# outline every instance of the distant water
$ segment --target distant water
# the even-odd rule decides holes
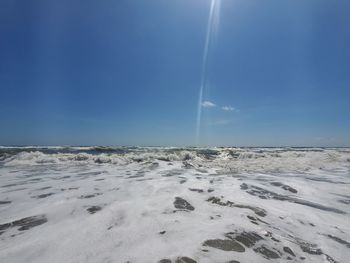
[[[187,148],[165,147],[0,147],[0,262],[229,262],[235,260],[239,262],[346,262],[350,255],[350,148]]]

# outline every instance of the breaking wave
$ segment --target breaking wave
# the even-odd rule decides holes
[[[19,165],[70,164],[85,162],[89,164],[110,165],[126,165],[131,163],[156,162],[182,162],[187,165],[197,168],[218,168],[227,173],[250,172],[305,172],[313,170],[332,170],[332,169],[348,171],[350,166],[350,148],[189,148],[153,147],[0,147],[0,165],[9,166]]]

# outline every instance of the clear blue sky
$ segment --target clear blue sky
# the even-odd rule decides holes
[[[20,144],[63,145],[191,145],[195,143],[197,105],[201,77],[203,54],[211,0],[106,0],[102,1],[82,0],[0,0],[0,145]],[[221,0],[220,12],[216,13],[216,23],[209,48],[200,142],[205,145],[287,146],[350,146],[350,0]]]

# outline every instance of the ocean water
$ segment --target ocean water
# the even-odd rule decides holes
[[[121,147],[115,148],[97,147],[0,147],[0,262],[61,262],[144,262],[350,262],[350,148],[175,148],[153,147]]]

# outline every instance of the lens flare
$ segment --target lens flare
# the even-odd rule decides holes
[[[208,54],[213,32],[217,31],[219,22],[220,8],[221,0],[212,0],[211,3],[209,16],[206,35],[205,43],[202,62],[202,66],[201,79],[199,91],[198,102],[197,114],[196,127],[196,146],[199,146],[200,140],[200,132],[202,112],[203,93],[205,88],[207,75],[207,68]]]

